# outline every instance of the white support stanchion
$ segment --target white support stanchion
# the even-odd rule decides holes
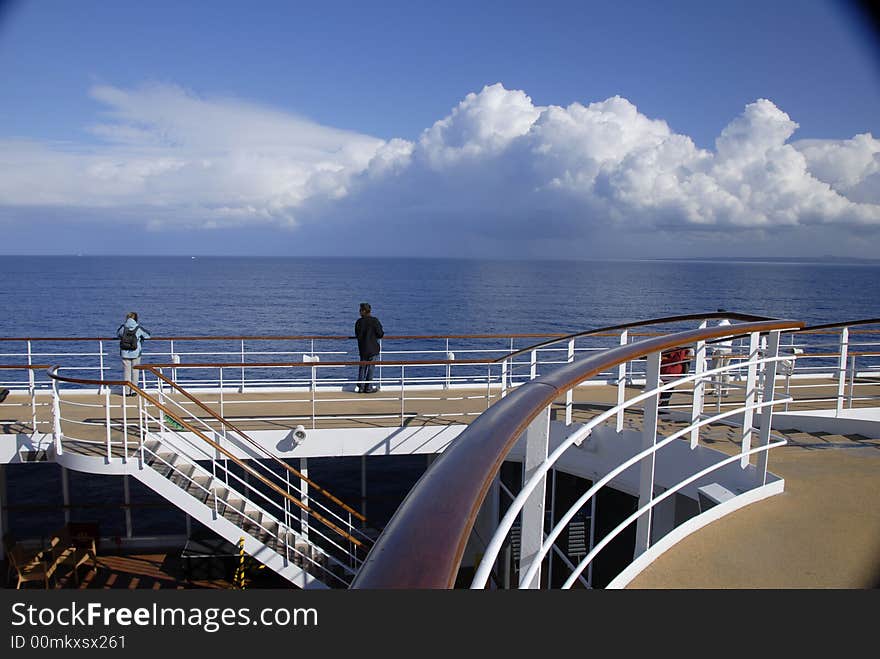
[[[544,535],[546,473],[526,500],[521,511],[520,573],[521,579],[540,551]],[[527,483],[539,467],[543,465],[548,456],[550,407],[548,407],[539,414],[525,430],[526,454],[524,464],[524,483]],[[529,583],[520,582],[519,587],[524,588],[536,589],[540,587],[540,566]]]
[[[627,369],[629,362],[624,362],[618,366],[617,395],[617,403],[619,410],[616,416],[616,430],[618,433],[622,431],[624,426],[625,411],[623,406],[626,398]],[[622,347],[628,343],[628,330],[622,330],[620,337],[619,343]]]
[[[840,348],[840,352],[838,366],[838,381],[836,405],[836,414],[839,415],[843,410],[843,406],[847,376],[848,347],[849,341],[849,328],[845,327],[841,329]]]
[[[240,356],[242,365],[240,374],[241,376],[239,393],[244,393],[245,387],[245,343],[243,338],[240,343]]]
[[[111,419],[110,389],[105,394],[105,410],[106,452],[106,460],[108,465],[112,457]],[[123,386],[123,400],[125,395],[125,389]]]
[[[765,363],[762,377],[763,402],[770,403],[775,399],[775,382],[778,364],[775,360],[779,353],[779,347],[781,332],[775,329],[769,333],[765,358],[774,360]],[[762,409],[757,447],[763,447],[769,445],[772,423],[773,405],[768,405]],[[769,451],[763,451],[757,454],[756,469],[756,486],[762,486],[766,484],[768,456]]]
[[[300,481],[301,501],[307,508],[309,504],[308,497],[308,482],[304,479],[308,477],[308,463],[307,458],[301,458],[299,470],[304,478]],[[309,536],[309,514],[305,509],[301,509],[301,534],[307,541]]]
[[[98,343],[99,349],[99,366],[100,380],[105,380],[105,372],[104,357],[103,340],[99,339]]]
[[[62,439],[61,417],[60,404],[60,398],[57,386],[57,380],[52,379],[53,404],[52,408],[53,422],[53,437],[54,449],[57,456],[63,454]]]
[[[311,400],[311,428],[316,429],[316,411],[317,399],[316,376],[316,367],[312,365],[311,370],[310,398]]]
[[[747,374],[742,427],[742,440],[741,451],[742,455],[740,466],[744,469],[749,465],[752,431],[754,412],[753,407],[756,400],[757,368],[756,360],[759,354],[760,336],[759,332],[752,332],[749,336],[749,363]]]
[[[123,454],[122,459],[123,463],[127,463],[128,459],[128,421],[126,396],[122,396],[122,425],[123,447]]]
[[[704,399],[706,387],[705,381],[702,377],[698,377],[694,382],[692,406],[691,418],[691,422],[694,427],[691,431],[690,436],[690,445],[692,449],[697,447],[699,441],[700,429],[697,425],[703,411]],[[694,368],[695,375],[700,376],[707,370],[707,345],[705,341],[699,341],[695,344],[694,351]]]
[[[642,449],[648,449],[656,443],[658,414],[659,393],[645,399],[643,407]],[[655,464],[656,456],[654,452],[640,460],[640,475],[638,508],[641,509],[648,505],[653,498]],[[647,513],[640,516],[637,521],[634,559],[649,549],[650,531],[653,510],[649,509]],[[656,390],[660,384],[660,352],[655,352],[647,356],[646,365],[646,376],[645,391]]]
[[[572,423],[573,405],[573,387],[566,392],[565,407],[565,425],[569,427]],[[575,339],[569,339],[567,346],[567,362],[570,363],[574,361],[575,347]]]

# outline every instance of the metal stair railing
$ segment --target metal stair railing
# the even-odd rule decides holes
[[[149,447],[144,445],[145,438],[149,437],[164,443],[167,437],[173,436],[204,456],[212,465],[211,478],[219,480],[217,474],[218,469],[227,477],[223,487],[227,487],[230,478],[244,489],[283,510],[281,506],[225,466],[206,447],[210,448],[280,496],[285,505],[293,505],[355,547],[363,547],[362,542],[304,503],[282,489],[192,425],[138,386],[125,381],[85,381],[60,375],[57,370],[55,366],[48,372],[55,384],[54,409],[56,451],[60,454],[63,450],[61,440],[65,436],[61,429],[60,398],[56,382],[68,382],[131,387],[138,395],[139,438],[136,451],[143,462],[145,450],[149,452]],[[332,536],[313,525],[308,526],[308,531],[324,540],[322,547],[309,538],[276,519],[278,526],[295,535],[296,539],[312,547],[345,571],[351,573],[359,564],[361,560],[353,551],[344,547]],[[113,446],[122,447],[125,460],[129,455],[127,405],[123,404],[123,442],[112,443],[110,437],[111,432],[108,403],[106,454],[108,459],[113,457]],[[167,417],[202,441],[196,442],[190,440],[180,432],[169,428],[165,421]],[[291,547],[286,538],[278,537],[279,541],[296,553],[305,556],[295,546]],[[154,406],[163,416],[154,416],[149,413],[147,404]],[[344,557],[344,561],[332,555],[331,548],[335,548]],[[233,492],[249,503],[253,503],[252,498]],[[177,453],[192,452],[184,450],[171,444]],[[176,475],[185,478],[185,474],[176,469]],[[264,509],[259,512],[268,514]],[[151,427],[158,429],[158,434]]]
[[[285,476],[282,482],[287,492],[301,499],[308,499],[310,507],[318,509],[316,513],[333,521],[335,525],[345,528],[347,533],[357,539],[356,545],[368,549],[372,542],[371,538],[353,524],[352,517],[364,525],[368,522],[366,517],[287,463],[268,451],[245,432],[213,410],[181,386],[166,376],[155,366],[143,365],[138,368],[155,376],[160,383],[160,398],[164,404],[176,406],[188,421],[200,423],[209,433],[218,431],[199,416],[192,416],[186,408],[172,398],[164,396],[162,385],[169,386],[203,411],[207,416],[219,424],[223,431],[224,439],[229,439],[228,431],[235,434],[233,438],[247,448],[260,454],[263,458],[280,467]],[[344,511],[346,519],[316,499],[314,495],[321,495]],[[274,478],[277,483],[278,475],[258,460],[255,463],[266,478]],[[308,492],[304,492],[290,480],[291,476],[309,486]]]
[[[149,467],[213,510],[214,517],[223,517],[289,561],[300,564],[311,574],[336,582],[338,586],[346,586],[349,581],[331,570],[326,563],[331,563],[350,576],[354,574],[354,568],[336,558],[284,523],[251,498],[242,494],[215,472],[220,462],[212,461],[212,472],[200,466],[195,460],[190,461],[181,451],[163,455],[162,448],[177,448],[172,444],[152,433],[148,433],[156,446],[152,448],[147,440],[139,447],[144,465]],[[237,485],[247,485],[234,474],[230,474],[238,481]],[[298,545],[309,547],[310,551],[305,553]],[[234,518],[242,520],[230,519],[230,511]],[[208,479],[207,485],[200,480]],[[166,455],[174,456],[170,461]],[[346,551],[337,545],[341,551]]]
[[[295,535],[295,539],[308,545],[346,572],[352,575],[358,562],[356,557],[352,557],[348,549],[342,546],[332,537],[314,526],[297,530],[292,518],[287,515],[287,511],[263,492],[253,487],[232,470],[216,459],[198,443],[191,441],[178,430],[166,430],[159,433],[148,431],[148,435],[161,447],[171,448],[173,457],[178,460],[182,459],[211,478],[215,485],[210,491],[213,497],[214,515],[223,516],[220,505],[231,507],[230,501],[237,500],[242,501],[242,509],[237,511],[239,515],[283,545],[286,552],[292,551],[304,560],[313,560],[296,548],[296,541],[292,545],[284,535],[288,532]],[[316,544],[307,536],[307,531],[316,534],[342,555],[349,556],[351,565],[347,565],[331,553]],[[179,469],[176,462],[169,462],[162,457],[158,449],[153,451],[143,446],[184,480],[195,482],[192,472],[188,474]],[[204,460],[210,460],[211,472],[197,465],[198,458],[188,457],[192,450],[202,451]],[[148,420],[158,425],[161,419],[151,416],[147,410]],[[248,506],[255,508],[256,517],[248,516]],[[169,437],[175,438],[180,444],[168,441]],[[222,499],[218,493],[221,488],[225,490]],[[276,529],[269,528],[273,522]],[[263,539],[251,533],[266,544]]]

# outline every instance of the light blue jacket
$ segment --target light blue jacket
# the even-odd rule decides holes
[[[117,329],[117,336],[121,338],[125,327],[132,329],[137,328],[136,332],[138,339],[138,344],[136,350],[120,350],[120,354],[123,359],[135,359],[141,356],[143,340],[151,338],[151,333],[132,318],[127,318],[125,322]]]

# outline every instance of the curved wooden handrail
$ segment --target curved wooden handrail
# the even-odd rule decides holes
[[[813,326],[806,326],[800,331],[805,332],[846,327],[859,325],[880,324],[880,318],[876,318],[872,319],[865,319],[853,321],[824,324]]]
[[[198,429],[169,409],[134,383],[124,380],[88,380],[63,376],[57,373],[58,366],[54,366],[49,369],[48,374],[50,379],[79,384],[89,384],[103,386],[126,386],[134,390],[142,397],[183,427],[187,429],[248,473],[314,518],[359,547],[363,546],[362,541],[354,537],[285,491],[211,439]]]
[[[478,512],[501,464],[522,433],[539,413],[568,390],[596,374],[641,356],[678,346],[725,336],[731,332],[731,326],[713,327],[687,331],[612,348],[565,364],[538,379],[523,384],[485,411],[457,437],[415,485],[377,541],[352,583],[352,588],[453,588],[464,550]],[[775,320],[746,323],[735,326],[735,331],[762,332],[804,326],[798,321]]]
[[[243,431],[210,408],[163,374],[147,365],[146,368],[155,376],[165,382],[224,426],[236,433],[265,456],[281,466],[289,472],[341,507],[362,522],[366,522],[366,517],[349,506],[319,485],[291,466],[264,448]]]

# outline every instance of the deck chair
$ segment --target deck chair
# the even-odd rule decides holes
[[[81,582],[79,580],[78,567],[91,560],[93,567],[98,568],[96,554],[95,537],[89,533],[88,525],[72,523],[66,525],[54,533],[50,541],[51,551],[56,570],[63,567],[68,571],[72,571],[77,585]]]
[[[19,545],[15,545],[6,553],[17,578],[16,589],[20,589],[23,583],[35,581],[40,581],[44,583],[46,589],[49,589],[49,580],[55,570],[55,562],[42,551],[28,551]]]

